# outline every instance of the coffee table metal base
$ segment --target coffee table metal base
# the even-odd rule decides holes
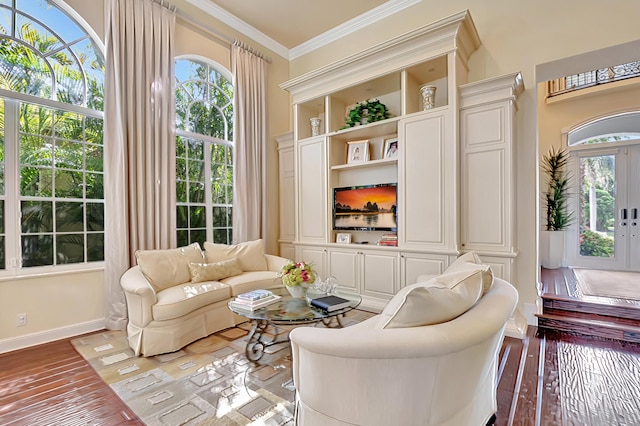
[[[245,355],[249,361],[256,362],[260,360],[266,352],[266,349],[271,346],[289,342],[288,333],[283,333],[276,323],[272,321],[264,319],[252,319],[253,326],[249,334],[245,350]],[[342,319],[345,315],[343,314],[321,319],[321,321],[325,327],[332,328],[343,328]],[[273,338],[266,337],[267,329],[271,326],[274,331]]]

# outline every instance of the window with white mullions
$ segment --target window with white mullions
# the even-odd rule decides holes
[[[230,244],[232,235],[233,149],[233,88],[230,74],[222,68],[200,58],[196,59],[183,58],[176,60],[176,150],[177,238],[179,246],[197,242],[212,241],[217,243]]]
[[[0,269],[14,273],[41,273],[54,267],[58,270],[83,268],[104,260],[104,220],[103,113],[104,60],[100,41],[90,29],[75,19],[76,14],[61,3],[41,0],[35,1],[4,0],[0,2],[0,164]]]

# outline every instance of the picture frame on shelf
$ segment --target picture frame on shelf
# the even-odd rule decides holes
[[[369,140],[360,140],[358,141],[353,141],[347,142],[347,164],[361,163],[368,161],[369,157]]]
[[[349,233],[337,233],[336,236],[336,243],[341,244],[350,244],[351,242],[351,234]]]
[[[382,159],[398,158],[398,137],[393,138],[389,138],[384,141],[383,150],[383,154]]]

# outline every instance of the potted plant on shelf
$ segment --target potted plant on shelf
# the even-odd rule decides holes
[[[366,124],[387,119],[390,118],[391,115],[386,106],[377,99],[373,99],[357,103],[349,112],[345,120],[345,125],[343,129]]]
[[[293,298],[304,298],[308,287],[315,282],[316,276],[315,272],[310,264],[303,261],[297,262],[290,261],[281,268],[279,276]]]
[[[552,146],[542,159],[542,168],[547,180],[547,188],[544,194],[544,202],[546,218],[545,230],[541,232],[540,245],[541,265],[546,268],[553,269],[561,267],[564,250],[564,231],[572,224],[574,217],[574,211],[569,211],[568,204],[571,193],[570,175],[566,170],[569,160],[569,156],[566,150],[562,149],[557,150]]]

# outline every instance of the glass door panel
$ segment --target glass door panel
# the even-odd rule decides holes
[[[616,159],[614,155],[598,155],[600,156],[579,157],[579,169],[580,173],[579,180],[579,204],[578,217],[580,233],[579,240],[579,256],[611,259],[615,257],[615,226],[616,188],[615,169]]]

